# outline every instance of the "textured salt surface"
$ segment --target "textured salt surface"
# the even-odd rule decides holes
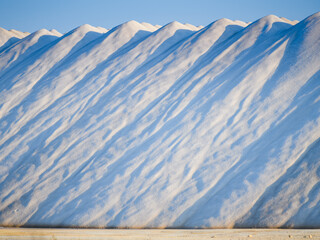
[[[131,21],[109,30],[83,25],[63,35],[55,31],[40,30],[0,49],[0,226],[73,226],[122,227],[320,227],[320,113],[320,14],[317,13],[298,23],[271,15],[262,18],[249,25],[243,22],[222,19],[202,28],[176,22],[170,23],[162,27]],[[1,39],[9,34],[0,32]]]

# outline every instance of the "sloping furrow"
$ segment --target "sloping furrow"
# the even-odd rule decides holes
[[[120,25],[110,30],[84,25],[62,36],[40,40],[41,36],[54,36],[52,32],[41,31],[30,35],[0,53],[0,92],[0,225],[9,226],[160,227],[305,227],[319,227],[319,166],[317,157],[319,148],[320,101],[319,72],[320,60],[317,54],[320,47],[319,30],[319,14],[315,14],[295,25],[275,16],[264,17],[251,24],[222,19],[200,29],[191,25],[172,22],[159,29],[149,24],[132,21]]]

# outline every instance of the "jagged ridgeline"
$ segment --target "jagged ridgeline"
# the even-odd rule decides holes
[[[65,34],[43,29],[30,34],[12,30],[0,29],[0,226],[70,226],[93,227],[170,227],[174,228],[247,227],[320,227],[320,12],[301,21],[294,22],[271,15],[250,23],[220,19],[205,27],[173,22],[162,27],[130,21],[109,30],[83,25]]]

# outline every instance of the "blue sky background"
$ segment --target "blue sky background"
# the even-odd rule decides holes
[[[25,31],[32,32],[42,28],[51,29],[55,28],[62,33],[69,31],[78,26],[86,23],[96,26],[101,26],[107,28],[111,28],[124,22],[131,20],[163,25],[175,20],[184,23],[190,23],[194,25],[207,25],[217,19],[222,18],[228,18],[234,20],[253,21],[266,15],[273,14],[279,16],[285,17],[291,20],[301,20],[314,13],[320,11],[320,0],[0,0],[0,27]]]

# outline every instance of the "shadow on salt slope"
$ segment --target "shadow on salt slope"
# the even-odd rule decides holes
[[[206,66],[203,62],[207,55],[211,54],[211,51],[216,49],[219,45],[221,39],[225,40],[226,36],[230,36],[230,32],[231,32],[239,28],[235,28],[227,26],[226,30],[213,46],[211,46],[209,50],[197,59],[193,65],[178,79],[176,81],[167,91],[152,102],[146,109],[151,109],[160,102],[167,97],[175,99],[173,105],[169,104],[168,108],[163,111],[164,121],[167,121],[172,113],[176,108],[183,100],[186,95],[192,91],[192,90],[203,77],[199,78],[192,83],[186,90],[179,94],[179,92],[183,86],[187,83],[189,79],[192,79],[197,72]],[[184,41],[189,38],[187,38],[180,41],[158,57],[146,62],[144,65],[127,77],[130,79],[140,75],[143,69],[147,68],[149,69],[166,58],[170,55],[172,51],[176,50],[181,44]],[[150,133],[155,128],[157,124],[163,117],[159,117],[153,124],[148,127],[148,129],[144,130],[143,133]],[[145,78],[141,77],[135,82],[127,87],[126,92],[132,89],[141,82]],[[204,87],[202,92],[200,92],[195,99],[199,100],[203,97],[205,93],[204,91],[208,91],[208,87]],[[169,62],[166,65],[158,74],[159,76],[163,72],[170,66],[170,64],[174,63],[176,59],[174,59]],[[193,99],[192,103],[187,106],[186,110],[190,108],[191,106],[196,105],[196,101]],[[192,41],[196,41],[200,36],[198,36]],[[175,97],[178,93],[180,97],[176,99]],[[214,89],[214,87],[210,86],[210,90]],[[207,61],[207,65],[211,62]],[[201,115],[206,115],[206,112],[203,114]],[[149,57],[152,58],[153,54]],[[160,61],[159,57],[161,57]]]
[[[246,76],[246,73],[255,63],[260,61],[265,55],[269,55],[280,46],[286,40],[282,40],[266,52],[265,53],[266,45],[260,46],[262,41],[258,41],[243,54],[242,53],[237,57],[241,59],[245,58],[249,60],[250,58],[250,64],[243,65],[243,61],[236,61],[228,66],[223,72],[207,83],[202,87],[194,98],[190,102],[183,111],[184,112],[197,106],[198,110],[198,115],[201,115],[201,119],[194,128],[193,131],[203,122],[206,116],[212,109],[214,102],[222,100],[241,82],[241,78]],[[167,121],[183,100],[196,86],[205,77],[213,70],[209,69],[204,75],[194,80],[181,94],[179,92],[184,84],[186,84],[187,80],[192,79],[196,73],[209,64],[227,48],[239,39],[242,35],[236,36],[229,41],[228,40],[220,45],[215,46],[215,44],[202,56],[194,64],[181,78],[176,81],[172,88],[167,91],[166,95],[170,94],[169,98],[174,99],[174,103],[170,104],[170,108],[166,111],[165,121]],[[240,102],[238,109],[233,116],[228,119],[226,126],[230,126],[241,109],[241,107],[245,99]],[[203,100],[203,96],[208,96],[205,102]],[[269,41],[269,45],[273,45],[273,41]],[[178,99],[174,97],[178,95]],[[222,128],[221,133],[224,132]],[[216,137],[218,138],[219,133]]]
[[[128,164],[127,160],[129,156],[133,158],[138,155],[142,151],[143,153],[144,149],[148,149],[155,139],[156,139],[161,135],[173,128],[174,132],[174,126],[177,119],[177,117],[167,123],[164,127],[141,145],[127,151],[122,158],[113,165],[110,166],[110,171],[107,171],[112,173],[122,162]],[[75,200],[70,202],[64,210],[69,208],[68,215],[71,215],[70,211],[75,211],[72,207],[78,203],[78,208],[81,208],[82,203],[79,204],[79,200],[89,196],[95,196],[94,198],[86,200],[83,203],[85,207],[88,201],[91,203],[96,201],[96,194],[105,190],[104,183],[107,182],[111,184],[115,178],[116,174],[110,174],[99,181],[95,182],[88,191],[79,196]],[[102,150],[96,153],[92,159],[88,161],[85,165],[80,168],[80,170],[84,168],[87,164],[91,164],[94,159],[99,162],[99,155],[103,154],[117,139],[127,133],[131,129],[135,129],[134,124],[137,124],[140,118],[143,116],[158,102],[158,100],[149,105],[144,113],[139,114],[134,123],[126,127],[119,132],[113,137],[111,142],[107,142]],[[118,169],[118,174],[123,174],[126,169],[126,165],[124,165],[122,170]],[[125,211],[121,211],[123,212],[117,215],[116,219],[121,219]],[[75,174],[74,176],[70,177],[71,181],[74,181]],[[55,194],[59,196],[60,189]],[[77,176],[77,178],[81,179],[81,176]],[[182,119],[183,115],[178,116]],[[172,89],[176,89],[175,85]],[[75,215],[72,217],[76,219]],[[65,212],[63,213],[60,214],[66,214]],[[29,220],[32,222],[32,219]],[[170,135],[170,133],[167,134]]]
[[[167,132],[169,136],[175,131],[175,127],[177,120],[177,118],[167,121],[164,127],[159,130],[140,145],[125,152],[123,157],[117,161],[117,163],[111,165],[107,171],[108,175],[104,177],[99,181],[96,181],[87,191],[68,203],[58,215],[61,216],[71,216],[75,211],[75,206],[79,209],[83,209],[87,206],[88,202],[97,204],[101,201],[98,196],[108,189],[105,188],[105,182],[112,184],[117,174],[123,175],[128,163],[127,159],[131,159],[138,155],[141,152],[145,151],[157,138]],[[97,152],[92,158],[81,166],[78,171],[70,176],[65,182],[65,186],[70,186],[70,191],[72,188],[72,183],[80,181],[85,172],[80,171],[88,165],[89,166],[94,162],[99,162],[99,156],[106,152],[111,145],[119,138],[128,133],[131,129],[135,129],[135,125],[139,122],[140,118],[150,110],[154,104],[151,104],[143,114],[141,113],[132,124],[126,127],[116,134],[111,140],[107,142],[102,150]],[[64,191],[68,191],[69,187],[58,189],[50,195],[48,199],[54,199],[62,195]],[[53,206],[56,201],[43,203],[43,209],[46,205],[46,213],[49,206]],[[34,219],[42,219],[36,216],[42,213],[38,212],[29,221],[30,225]],[[117,215],[116,219],[121,219],[121,217],[125,215],[125,210],[124,210]],[[54,219],[45,217],[44,220],[54,221]],[[131,200],[139,201],[140,195],[138,198]],[[71,218],[78,219],[74,214]],[[183,118],[183,114],[179,116],[182,119]],[[66,220],[63,224],[67,224]],[[101,195],[100,198],[104,198]],[[113,221],[115,225],[117,223]],[[114,171],[116,169],[119,171]]]
[[[173,64],[175,64],[175,61],[181,53],[179,52],[185,49],[179,49],[182,45],[190,39],[193,38],[190,42],[190,45],[194,44],[201,36],[206,33],[207,28],[205,29],[194,33],[188,36],[188,32],[193,32],[186,30],[179,30],[176,32],[184,31],[185,37],[177,42],[169,48],[164,51],[159,55],[157,51],[152,55],[141,65],[140,69],[146,68],[146,67],[150,69],[171,55],[177,56],[169,62],[168,61],[156,75],[160,75],[166,71]],[[194,69],[196,65],[198,67],[204,68],[206,66],[201,66],[202,61],[204,56],[212,49],[214,49],[231,36],[235,31],[240,30],[238,26],[227,26],[225,31],[213,45],[194,62],[192,66],[189,67],[188,74],[192,71],[189,69]],[[162,46],[158,47],[162,49]]]
[[[223,88],[219,89],[220,95],[222,100],[240,81],[234,81],[234,80],[245,76],[245,74],[254,64],[258,62],[266,55],[270,54],[282,44],[286,40],[283,40],[274,46],[266,53],[265,50],[269,46],[261,45],[261,43],[267,41],[264,37],[263,39],[258,39],[254,45],[239,54],[233,63],[228,66],[222,73],[215,77],[214,81],[210,81],[200,90],[195,99],[201,100],[203,96],[209,96],[215,90],[223,85]],[[236,33],[225,41],[221,42],[218,40],[206,53],[201,56],[184,76],[177,80],[177,84],[181,81],[183,85],[185,81],[192,78],[196,73],[208,65],[226,49],[239,40],[242,36],[242,31]],[[190,92],[198,83],[212,71],[212,69],[210,69],[199,78],[194,81],[182,95],[184,96]],[[208,107],[213,105],[208,102],[213,102],[217,100],[218,93],[216,93],[213,98],[209,99],[204,105],[208,106]],[[166,119],[170,117],[170,113],[174,111],[179,104],[180,100],[176,102],[167,115]],[[176,87],[175,91],[170,95],[174,96],[178,92],[180,88]],[[268,45],[272,46],[274,39],[268,41]],[[210,107],[204,111],[203,116],[210,111]],[[246,64],[243,64],[243,59],[248,59]],[[231,124],[232,119],[228,120]],[[224,38],[223,34],[220,38]],[[280,38],[278,35],[276,38]]]
[[[236,221],[235,227],[272,227],[276,226],[280,227],[311,228],[320,226],[320,222],[319,218],[320,212],[320,203],[319,199],[320,183],[310,182],[311,176],[320,179],[320,139],[318,139],[313,143],[308,148],[294,164],[288,168],[286,172],[270,186],[265,191],[256,202],[249,212],[244,215],[243,217]],[[291,211],[295,212],[290,218],[286,217],[286,213]],[[295,197],[296,192],[303,193],[299,198]],[[310,185],[313,185],[312,189],[307,192],[306,189],[310,189]],[[305,175],[309,175],[306,180]]]
[[[72,34],[68,33],[63,36],[49,43],[43,47],[33,52],[25,58],[23,62],[19,63],[19,62],[3,72],[0,79],[3,79],[4,84],[1,84],[1,91],[9,89],[16,83],[12,81],[16,73],[16,72],[20,72],[24,73],[29,71],[27,70],[40,59],[46,55],[49,50],[53,48],[66,38]],[[101,33],[92,32],[88,32],[81,40],[74,45],[66,55],[52,66],[47,73],[44,74],[38,82],[39,85],[48,75],[55,73],[56,68],[60,66],[64,61],[66,59],[70,56],[75,52],[85,45],[102,35]],[[56,74],[52,76],[57,76]]]
[[[8,123],[9,125],[5,124],[5,129],[9,129],[11,125],[15,123],[14,119],[19,119],[18,115],[22,112],[18,110],[22,108],[24,112],[27,112],[29,104],[38,100],[38,96],[42,93],[43,87],[48,85],[48,79],[54,79],[54,76],[57,76],[68,67],[63,63],[69,56],[69,54],[61,60],[45,75],[36,83],[31,92],[21,103],[11,110],[9,114],[1,119],[0,123]],[[71,93],[76,94],[83,86],[86,81],[88,76],[92,77],[91,74],[93,73],[89,73],[84,79],[84,82],[79,82],[70,90],[68,94],[63,96],[51,104],[45,109],[39,113],[35,116],[28,122],[13,136],[4,143],[1,147],[4,147],[9,144],[14,140],[17,135],[24,134],[34,124],[38,122],[38,120],[45,116],[67,98]],[[140,38],[142,33],[141,32],[135,37],[130,42],[118,50],[122,52],[124,47],[126,51],[132,42],[136,42],[136,37]],[[82,118],[77,122],[81,122],[79,127],[81,128],[85,125]],[[74,48],[83,45],[81,40]],[[102,71],[104,69],[99,67],[95,68],[100,70],[98,71]],[[66,66],[59,68],[56,66]],[[96,109],[97,113],[101,109]],[[80,51],[80,55],[84,52]],[[87,42],[86,38],[83,41]],[[55,74],[49,74],[53,72]],[[3,124],[0,125],[4,126]]]
[[[142,170],[141,166],[143,166],[143,163],[141,163],[139,168],[138,166],[134,173],[134,174],[131,175],[136,176],[138,175],[135,175],[140,173],[138,172]],[[161,168],[161,163],[160,165],[158,164],[156,168],[155,169],[155,170]],[[117,215],[117,218],[121,218],[122,213],[121,215],[121,213]],[[108,149],[105,149],[101,151],[102,153],[106,151]],[[131,128],[129,128],[127,129],[125,129],[124,132],[125,132]],[[148,143],[143,143],[142,146],[146,146],[144,145]],[[72,207],[72,204],[74,203],[70,203],[70,207]],[[130,184],[130,183],[132,179],[131,179],[128,184],[129,186]],[[148,159],[143,162],[145,162],[149,161]],[[133,155],[129,154],[127,155],[133,157],[131,156]],[[95,189],[97,189],[96,185],[94,188]],[[95,161],[98,161],[98,159],[95,159]],[[133,130],[135,128],[133,127],[132,127]],[[126,157],[122,158],[125,159],[126,159]],[[90,162],[92,162],[91,160],[89,163],[91,164]],[[91,193],[88,195],[92,195]],[[93,198],[92,200],[89,202],[92,202]],[[138,122],[138,121],[139,120],[135,121]],[[118,135],[121,136],[121,135],[122,134]],[[156,138],[157,137],[153,138],[156,139]],[[111,146],[113,145],[111,144],[110,144]],[[84,194],[87,195],[87,194],[88,193]],[[78,198],[81,199],[81,197]],[[117,140],[113,141],[114,142]],[[120,173],[121,175],[121,172]],[[69,207],[68,208],[69,210]]]
[[[99,203],[103,203],[103,197],[109,197],[102,194],[105,189],[106,183],[111,184],[115,180],[116,174],[123,174],[128,165],[122,165],[119,172],[113,173],[118,166],[124,163],[128,164],[125,158],[133,158],[146,149],[160,136],[162,136],[167,132],[167,136],[172,135],[177,127],[175,120],[182,120],[187,110],[192,105],[188,105],[183,114],[178,117],[168,121],[163,128],[162,128],[150,137],[143,143],[135,148],[139,149],[137,150],[133,148],[128,150],[120,160],[120,162],[110,166],[110,171],[108,171],[108,176],[104,177],[99,181],[96,182],[89,190],[73,200],[60,210],[58,208],[57,212],[58,212],[57,216],[70,216],[78,209],[87,210],[88,202],[92,206]],[[85,173],[86,167],[91,165],[93,161],[99,161],[99,155],[101,155],[118,139],[125,135],[127,131],[134,129],[139,120],[144,116],[159,102],[161,98],[156,101],[151,103],[146,111],[139,113],[133,124],[130,125],[119,132],[116,136],[106,143],[103,149],[95,154],[87,163],[82,164],[78,171],[71,175],[64,183],[66,185],[55,191],[48,198],[40,207],[38,211],[28,222],[29,223],[41,219],[50,220],[54,221],[54,217],[48,217],[45,212],[54,207],[57,201],[53,201],[62,197],[64,193],[69,191],[76,182],[81,182],[81,179]],[[105,95],[98,103],[102,105],[104,101],[113,96],[113,92],[111,95]],[[125,214],[125,210],[119,213],[115,219],[114,223],[121,218]],[[180,85],[175,85],[169,92],[174,91]],[[84,123],[82,118],[78,126],[81,128]],[[95,107],[98,111],[100,105],[95,105]],[[77,219],[76,213],[72,218]],[[209,107],[211,103],[206,103],[207,107]],[[136,199],[139,202],[139,197],[143,196],[143,194]],[[63,223],[69,223],[66,219]],[[162,168],[160,164],[158,168]],[[178,102],[183,100],[179,99]],[[138,168],[137,173],[140,171]],[[79,86],[80,89],[83,86]]]
[[[17,59],[11,59],[6,65],[6,70],[0,69],[2,76],[8,71],[12,68],[12,64],[14,64],[13,66],[17,64],[18,64],[32,53],[44,47],[45,48],[47,44],[48,44],[58,39],[59,37],[51,35],[42,35],[37,41],[37,42],[30,46],[28,48],[24,53],[20,54],[19,54]],[[2,55],[10,53],[11,50],[15,50],[13,48],[19,44],[24,44],[24,41],[26,41],[32,38],[34,34],[32,34],[21,40],[20,41],[20,42],[11,46],[2,52]],[[16,51],[15,54],[18,54]]]
[[[255,226],[254,221],[262,224],[256,227],[270,226],[299,227],[312,227],[319,226],[320,222],[318,221],[320,213],[316,211],[315,205],[319,205],[320,201],[316,199],[317,195],[317,191],[319,191],[320,183],[314,185],[314,189],[310,191],[306,202],[305,200],[300,202],[301,206],[296,206],[300,211],[289,219],[280,220],[279,216],[274,218],[278,220],[278,222],[274,222],[273,217],[275,215],[282,209],[282,214],[285,215],[284,206],[279,203],[278,208],[276,204],[272,204],[273,209],[266,210],[269,201],[271,201],[270,196],[273,196],[276,200],[277,196],[275,193],[278,193],[279,199],[284,191],[280,191],[279,188],[284,188],[289,181],[296,185],[299,184],[298,176],[302,174],[310,174],[316,169],[316,173],[319,178],[320,168],[317,159],[317,155],[312,153],[318,151],[320,140],[316,140],[305,152],[288,170],[267,189],[247,214],[243,218],[238,220],[236,226],[242,227],[249,226]],[[300,90],[293,100],[292,104],[287,109],[279,118],[279,121],[272,125],[271,128],[275,128],[279,125],[291,123],[289,126],[292,130],[299,129],[296,123],[292,121],[285,121],[294,117],[290,116],[296,112],[296,122],[311,121],[312,119],[316,119],[320,112],[315,109],[320,109],[320,101],[316,102],[314,101],[320,93],[318,86],[318,80],[320,77],[320,71],[318,71]],[[291,197],[286,196],[286,203],[283,205],[290,205]],[[303,111],[308,105],[311,106],[309,111]],[[308,170],[304,169],[304,163],[307,163],[307,168]],[[311,154],[315,155],[311,158],[307,158]],[[303,184],[302,188],[307,188],[306,184]],[[306,226],[305,224],[309,222],[313,224]],[[293,226],[293,222],[297,222],[297,225]],[[293,104],[299,101],[299,105]],[[305,213],[309,211],[309,215]],[[285,223],[282,221],[288,221]]]
[[[25,168],[19,167],[24,160],[28,158],[28,164],[24,162],[25,165],[34,167],[28,169],[33,169],[36,171],[38,166],[40,165],[34,164],[39,161],[40,153],[51,148],[44,148],[45,141],[61,124],[61,118],[58,122],[53,124],[45,130],[36,136],[28,143],[30,149],[24,154],[14,163],[14,167],[10,169],[17,169],[8,175],[7,179],[0,184],[0,189],[7,189],[2,185],[7,181],[9,182],[18,175],[21,179],[29,173]],[[38,100],[38,95],[44,87],[44,83],[40,80],[33,88],[28,96],[18,105],[11,110],[8,115],[0,119],[0,125],[3,129],[2,134],[6,134],[5,129],[9,129],[20,119],[19,115],[24,112],[28,112],[29,104]],[[7,146],[18,137],[27,133],[33,127],[37,124],[39,120],[45,116],[48,112],[57,106],[53,104],[46,109],[35,116],[24,125],[16,134],[11,137],[0,146],[1,148],[5,148]],[[26,57],[30,60],[28,65],[22,66],[26,69],[35,62],[37,58],[33,55],[42,55],[46,54],[46,51],[54,46],[61,41],[61,37],[55,41],[29,55],[31,56]],[[87,33],[84,38],[77,43],[64,58],[67,58],[73,50],[76,50],[86,43],[103,34]],[[2,160],[2,164],[10,160],[10,154]],[[11,70],[13,73],[21,64],[17,64]],[[45,79],[50,75],[50,71],[40,79]],[[15,192],[11,190],[11,193],[5,197],[3,201],[9,197]],[[49,156],[54,152],[49,150],[48,152]],[[62,60],[55,64],[55,66],[64,61]],[[11,76],[5,73],[4,76],[9,77]],[[42,149],[39,153],[35,149]],[[58,146],[60,141],[58,138]],[[5,87],[0,90],[6,89]],[[11,83],[12,86],[15,83]],[[47,120],[44,124],[48,122]]]
[[[85,88],[85,85],[89,83],[89,80],[99,76],[99,75],[105,68],[107,63],[111,61],[116,57],[127,52],[130,48],[134,48],[138,43],[133,39],[132,44],[130,40],[130,42],[110,56],[108,59],[98,65],[95,69],[90,72],[83,78],[72,87],[68,92],[42,112],[39,118],[44,114],[48,112],[53,109],[65,100],[72,95],[78,94],[81,89]],[[102,109],[106,106],[107,102],[111,100],[117,94],[117,90],[122,88],[124,86],[129,86],[127,80],[132,78],[132,76],[128,76],[122,81],[120,80],[111,88],[109,92],[101,97],[97,103],[84,112],[82,117],[73,125],[73,128],[79,124],[78,128],[82,129],[90,119],[90,116],[95,113],[100,113]],[[98,96],[103,89],[108,85],[111,80],[111,77],[97,92],[92,95],[88,101],[87,105],[89,105],[92,99]],[[98,118],[103,118],[103,117],[116,111],[118,109],[109,109],[103,114]],[[35,95],[41,90],[41,86],[39,86],[37,90],[36,86],[33,91]],[[31,93],[30,95],[30,99],[35,99]],[[32,120],[36,122],[38,115]],[[128,88],[133,89],[133,85]],[[128,92],[128,89],[124,90]],[[64,70],[60,70],[57,74],[61,71]],[[29,100],[26,102],[30,102]]]
[[[10,38],[1,46],[0,47],[0,57],[2,53],[3,52],[8,48],[16,43],[21,40],[22,39],[20,39],[16,37],[12,37]]]
[[[141,35],[145,35],[145,33],[138,33],[132,40],[107,59],[105,62],[107,62],[124,53],[130,49],[135,47],[137,45],[135,44],[131,44],[131,42],[136,42],[136,38],[141,39]],[[72,88],[70,92],[76,92],[82,88],[84,86],[80,83],[82,82],[86,83],[87,79],[89,79],[94,76],[98,76],[99,73],[104,69],[103,67],[104,63],[102,63],[98,66],[97,66],[95,70],[91,72],[85,77],[84,77],[82,81],[78,83]],[[51,70],[51,72],[55,72],[57,76],[61,72],[68,67],[64,62],[68,62],[68,57],[70,53],[65,57],[52,68],[55,70]],[[41,91],[43,83],[40,80],[39,83],[35,85],[31,94],[27,97],[25,101],[28,103],[34,99],[34,95],[36,95]],[[78,45],[84,45],[81,40],[81,42],[77,44],[74,48],[75,49],[79,49]],[[44,113],[48,110],[50,110],[55,107],[56,103],[55,104],[50,106]],[[186,35],[188,31],[185,33],[178,33],[179,36],[184,35]],[[49,74],[51,73],[47,73],[42,79],[46,79]],[[59,68],[58,72],[57,65],[64,66],[64,68]],[[82,55],[82,51],[78,51],[78,55]],[[114,89],[120,88],[118,84]],[[127,77],[129,79],[133,77],[131,75]],[[36,121],[37,117],[36,117],[31,121]],[[171,38],[175,39],[178,37],[174,36]],[[16,113],[19,111],[12,111],[12,113]],[[82,41],[87,42],[86,38]],[[163,49],[162,44],[159,48]],[[20,105],[16,107],[17,110],[20,106]],[[138,74],[142,73],[139,70]],[[130,86],[131,89],[135,86]],[[69,94],[63,97],[68,97]],[[113,97],[109,95],[108,98],[109,98]],[[166,43],[164,43],[164,45],[169,45]],[[10,119],[7,121],[12,122]],[[127,84],[125,81],[124,85]],[[14,119],[14,116],[11,118]],[[91,36],[88,38],[92,38]],[[72,52],[73,50],[69,51]],[[152,54],[151,59],[153,56]],[[169,41],[172,42],[172,40]],[[52,77],[52,75],[49,76]],[[142,68],[141,71],[143,70]],[[114,111],[116,110],[115,108]],[[28,125],[30,124],[25,124]]]
[[[249,145],[243,152],[241,159],[221,177],[217,184],[211,189],[197,202],[178,217],[174,224],[175,227],[186,226],[210,227],[209,219],[215,219],[221,223],[229,224],[223,220],[225,216],[221,216],[221,209],[225,202],[230,199],[234,193],[246,192],[247,184],[249,183],[258,187],[259,177],[264,171],[271,158],[276,159],[275,153],[281,152],[287,138],[283,137],[283,132],[289,133],[285,136],[293,136],[294,139],[299,133],[299,129],[302,129],[306,122],[312,121],[319,113],[314,110],[320,108],[320,102],[313,102],[320,95],[314,91],[314,86],[317,86],[317,80],[319,76],[319,71],[310,79],[296,96],[289,108],[294,110],[277,125],[273,126],[256,141]],[[283,162],[286,166],[291,162]],[[260,151],[264,155],[257,155]],[[291,159],[284,159],[284,161],[288,161]],[[242,215],[240,209],[238,214]]]
[[[11,167],[7,176],[0,184],[2,199],[1,203],[4,204],[4,202],[17,192],[13,189],[7,193],[8,189],[17,182],[22,182],[26,185],[33,185],[34,183],[30,183],[30,179],[24,179],[26,175],[30,174],[31,171],[36,171],[39,166],[46,164],[43,159],[41,159],[39,154],[37,151],[40,149],[44,149],[45,139],[52,134],[55,130],[61,123],[61,121],[59,121],[49,127],[34,138],[28,143],[28,150],[21,156],[19,160],[15,162],[13,166]],[[15,206],[20,204],[26,207],[31,199],[33,192],[37,190],[34,187],[20,198],[14,201],[0,211],[0,218],[2,222],[8,222],[9,218],[14,216],[14,214],[7,215],[8,212],[12,212],[16,208]],[[9,156],[2,160],[2,163],[11,160]]]
[[[114,90],[121,89],[126,87],[122,94],[126,94],[141,82],[145,79],[144,73],[156,65],[164,59],[171,54],[172,49],[176,48],[186,39],[190,36],[193,32],[189,30],[177,30],[175,34],[163,42],[157,49],[132,71],[126,76],[118,81],[114,87],[109,91],[117,92]],[[113,54],[107,59],[96,67],[96,69],[101,69],[100,72],[95,70],[90,73],[91,77],[96,76],[106,68],[108,68],[117,58],[122,56],[129,52],[137,46],[141,44],[143,41],[156,34],[158,32],[154,32],[141,41],[137,42],[134,44],[129,44],[120,49]],[[120,69],[115,73],[110,75],[108,81],[103,87],[107,86],[111,80],[121,74],[124,69]],[[132,83],[130,83],[130,80],[134,79],[142,74],[143,76],[139,78],[139,79]],[[160,75],[162,71],[157,74]]]
[[[36,123],[41,117],[46,116],[48,111],[52,110],[58,104],[56,103],[47,108],[47,109],[36,116],[18,132],[17,135],[21,134],[25,131],[27,131],[30,126],[31,122]],[[38,145],[38,149],[43,149],[44,152],[47,149],[53,149],[58,145],[61,143],[63,136],[61,136],[56,139],[55,139],[53,143],[48,145],[45,149],[44,146],[39,146],[38,137],[34,139],[36,140],[31,142],[38,143],[34,145],[36,146]],[[71,151],[70,147],[64,154],[51,165],[47,171],[40,176],[40,181],[42,178],[42,176],[44,176],[51,170],[52,170],[59,161],[60,158],[64,157],[64,155],[70,151]],[[76,126],[82,129],[85,125],[85,122],[81,121],[85,119],[81,118],[77,123],[79,123],[80,124],[76,124],[68,131],[63,134],[67,134]],[[44,134],[48,137],[52,134],[52,132],[49,134]],[[8,144],[12,139],[5,142]],[[49,156],[53,153],[49,151]],[[44,139],[40,142],[45,142]],[[76,146],[75,145],[75,144],[71,146],[72,147]],[[20,161],[16,164],[19,164],[21,160],[20,158]],[[30,152],[26,153],[30,155]],[[24,199],[25,197],[26,196],[21,197]],[[41,87],[38,89],[41,90]],[[75,143],[79,143],[80,139],[78,142]],[[76,171],[75,176],[77,173]],[[14,173],[13,175],[10,176],[14,176]],[[37,93],[37,92],[38,91],[34,92]],[[26,102],[29,103],[29,101]],[[58,128],[58,126],[55,127]],[[21,174],[20,171],[19,174]],[[98,108],[97,111],[99,110]],[[37,157],[36,155],[35,158]],[[80,169],[82,168],[81,166]]]
[[[169,54],[165,52],[167,52],[171,53],[172,52],[171,49],[175,49],[177,45],[180,45],[182,41],[183,42],[188,38],[194,34],[196,34],[196,32],[189,30],[181,29],[179,29],[175,31],[174,35],[170,37],[161,44],[153,53],[153,54],[148,57],[149,59],[153,59],[158,56],[164,54]],[[153,33],[153,35],[156,35],[161,29]],[[156,61],[159,62],[161,61]]]
[[[103,34],[92,33],[88,32],[86,36],[75,45],[64,58],[59,61],[35,84],[30,92],[25,99],[22,100],[18,105],[11,109],[9,113],[0,120],[0,126],[4,126],[2,123],[6,123],[5,125],[5,129],[9,129],[16,123],[14,119],[20,119],[18,114],[21,114],[21,108],[23,112],[27,112],[31,104],[32,103],[38,100],[39,95],[43,93],[43,88],[50,86],[50,80],[54,79],[55,76],[59,76],[63,68],[58,71],[57,67],[63,64],[64,60],[70,56],[70,53],[76,50],[83,45],[87,43],[90,39],[95,38]],[[14,74],[18,67],[23,63],[23,67],[21,71],[25,71],[33,64],[38,60],[34,55],[40,55],[45,55],[48,50],[53,47],[63,39],[61,37],[38,50],[30,54],[31,55],[26,58],[30,59],[29,64],[25,65],[25,60],[20,64],[14,65],[0,77],[7,80],[9,79],[10,73]],[[24,125],[18,133],[23,133],[34,123],[40,118],[39,113],[35,116],[28,122]],[[5,84],[1,84],[1,91],[11,88],[15,83],[9,81],[5,81]],[[1,148],[5,146],[13,140],[15,136],[12,137],[2,144]],[[56,106],[52,104],[44,111],[47,112]],[[4,129],[0,129],[0,131],[5,132]]]
[[[284,43],[289,37],[283,37],[287,32],[280,31],[278,35],[274,36],[270,39],[260,36],[252,46],[239,54],[233,63],[228,66],[222,73],[215,77],[214,81],[210,81],[202,88],[194,99],[198,99],[198,102],[193,103],[198,106],[204,96],[210,96],[214,90],[214,93],[213,97],[211,97],[202,105],[203,109],[202,119],[204,119],[207,113],[211,110],[213,103],[224,98],[241,82],[240,79],[246,76],[247,71],[258,62],[260,62],[264,57],[269,55]],[[288,59],[293,62],[297,58],[295,54],[287,50],[282,58],[274,76],[267,81],[267,87],[264,86],[263,90],[261,92],[261,99],[267,98],[272,91],[278,84],[276,80],[286,74],[289,69],[285,63],[287,63]],[[205,54],[208,56],[203,56],[205,62],[209,64],[221,53],[218,46],[214,46]],[[242,99],[239,104],[238,108],[232,116],[227,120],[226,127],[228,127],[233,124],[235,118],[241,110],[243,104],[246,99]],[[242,35],[237,33],[231,41],[226,41],[221,47],[222,51],[236,42]],[[194,81],[190,87],[188,92],[184,92],[184,95],[189,93],[201,79],[211,72],[211,69],[200,78]],[[289,24],[284,24],[279,23],[281,27],[277,26],[277,22],[273,27],[283,30],[285,25],[287,30],[290,26]],[[170,112],[172,112],[179,104],[174,104]],[[281,39],[278,43],[272,46],[276,39]],[[217,139],[224,129],[222,129],[218,135],[213,139]],[[199,62],[199,66],[204,66],[204,62]],[[285,48],[290,50],[290,45]],[[167,118],[171,115],[168,113],[166,117]],[[266,41],[269,46],[265,46]],[[202,122],[200,121],[195,128]],[[250,119],[252,123],[254,118]],[[242,61],[245,59],[249,59],[246,61]]]

